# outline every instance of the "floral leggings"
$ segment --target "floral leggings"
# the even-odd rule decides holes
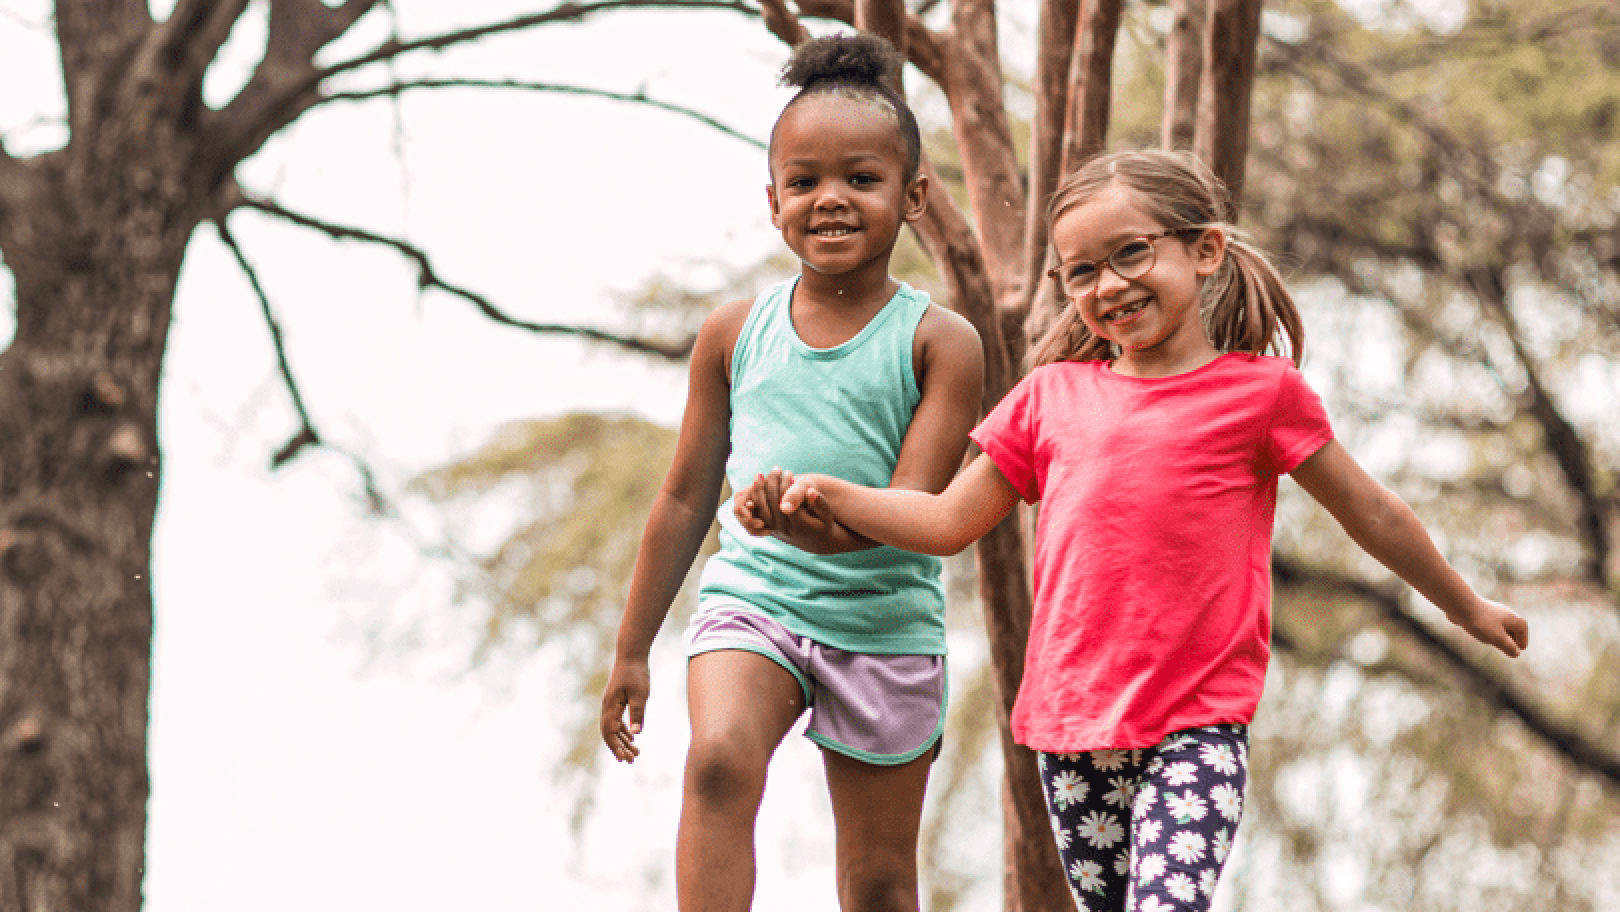
[[[1038,753],[1041,776],[1056,840],[1079,912],[1206,912],[1240,818],[1247,775],[1247,726],[1221,724],[1172,733],[1153,748],[1100,750],[1066,753]]]

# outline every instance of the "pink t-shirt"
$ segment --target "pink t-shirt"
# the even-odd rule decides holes
[[[1036,534],[1033,617],[1024,675],[1010,724],[1016,741],[1046,752],[1153,746],[1170,732],[1214,723],[1249,723],[1262,692],[1270,637],[1270,547],[1278,480],[1333,437],[1323,404],[1289,359],[1226,353],[1201,368],[1171,377],[1144,379],[1115,374],[1105,362],[1060,362],[1038,368],[1020,382],[971,435],[1027,502],[1041,501]]]

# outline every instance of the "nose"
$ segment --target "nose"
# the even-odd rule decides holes
[[[842,182],[833,180],[826,180],[819,185],[815,203],[816,210],[836,210],[845,208],[847,204],[843,189]]]
[[[1120,276],[1109,262],[1105,261],[1098,265],[1098,272],[1097,283],[1093,293],[1099,299],[1113,295],[1129,287],[1131,281]]]

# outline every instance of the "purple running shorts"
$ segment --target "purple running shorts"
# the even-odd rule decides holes
[[[731,649],[755,652],[778,663],[798,680],[811,713],[804,735],[819,746],[874,765],[900,765],[918,757],[941,742],[947,699],[945,656],[930,655],[857,653],[838,649],[795,634],[764,613],[737,602],[714,600],[704,602],[692,619],[684,636],[688,658],[710,651]]]

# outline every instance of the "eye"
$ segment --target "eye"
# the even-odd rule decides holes
[[[1151,243],[1138,239],[1127,242],[1119,247],[1110,258],[1110,261],[1125,269],[1141,264],[1152,252]]]
[[[1091,262],[1081,262],[1070,267],[1066,275],[1068,281],[1072,283],[1083,282],[1095,276],[1096,270],[1096,264]]]
[[[854,175],[850,179],[850,183],[855,186],[865,186],[878,183],[880,181],[880,177],[874,174],[864,173]]]
[[[807,189],[813,187],[815,182],[813,178],[806,176],[797,176],[786,178],[784,186],[790,189]]]

